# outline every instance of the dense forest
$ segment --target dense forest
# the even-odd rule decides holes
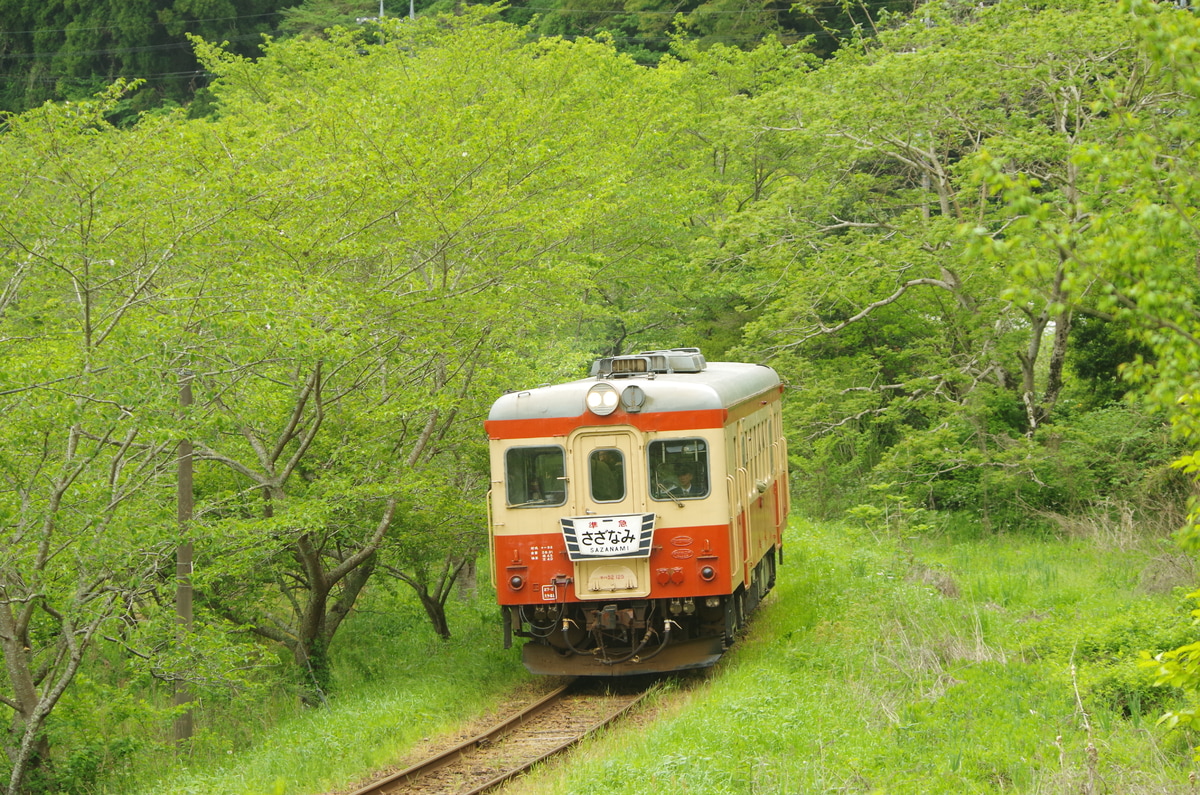
[[[78,3],[55,0],[15,0],[0,7],[0,110],[20,112],[47,101],[85,100],[118,78],[145,81],[110,109],[110,120],[129,120],[152,108],[188,105],[195,116],[209,111],[207,87],[214,76],[196,56],[189,37],[196,36],[244,56],[257,57],[265,41],[295,37],[325,37],[335,26],[358,31],[367,39],[378,35],[379,19],[459,12],[472,4],[454,0],[244,0],[94,0]],[[600,37],[644,64],[652,64],[669,51],[676,37],[749,49],[770,35],[788,44],[806,40],[811,51],[828,54],[858,28],[871,28],[890,13],[912,11],[913,0],[874,0],[853,5],[831,2],[810,5],[775,2],[747,3],[716,0],[669,3],[629,0],[623,4],[566,0],[519,0],[496,8],[502,20],[528,27],[529,36]]]
[[[5,5],[3,122],[0,146],[0,504],[0,646],[7,792],[62,792],[71,747],[119,742],[129,727],[58,721],[56,710],[83,680],[93,695],[154,681],[215,698],[280,681],[313,706],[330,698],[329,644],[361,602],[388,588],[408,589],[441,636],[452,634],[445,603],[485,545],[486,452],[480,422],[500,392],[580,375],[594,355],[695,344],[710,358],[769,362],[787,381],[786,410],[796,508],[811,516],[867,515],[969,525],[980,533],[1058,533],[1085,519],[1163,530],[1186,525],[1200,422],[1196,114],[1200,112],[1200,26],[1189,11],[1141,1],[927,2],[911,16],[881,7],[728,7],[719,1],[676,8],[694,36],[673,36],[662,10],[628,2],[619,22],[609,11],[532,5],[388,8],[384,19],[308,35],[358,11],[331,2],[280,9],[265,1],[196,3],[92,4],[86,16],[51,2]],[[196,615],[187,627],[176,622],[176,555],[186,550]],[[1188,648],[1161,660],[1160,675],[1186,687],[1197,679]],[[159,729],[179,713],[163,705]]]

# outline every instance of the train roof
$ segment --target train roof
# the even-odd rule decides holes
[[[656,352],[598,360],[592,367],[593,376],[575,381],[505,394],[494,403],[488,417],[489,422],[579,417],[587,412],[586,403],[587,393],[600,383],[609,384],[622,396],[616,414],[725,410],[779,387],[780,379],[773,369],[763,365],[729,362],[706,362],[695,349],[677,349],[676,351]]]

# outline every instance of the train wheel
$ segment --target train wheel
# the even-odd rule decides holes
[[[744,592],[740,590],[727,598],[725,616],[725,642],[726,646],[732,645],[740,628],[743,626],[745,618],[744,607]]]

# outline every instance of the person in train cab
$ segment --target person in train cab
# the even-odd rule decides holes
[[[672,489],[672,493],[678,496],[701,496],[704,492],[704,486],[696,480],[694,467],[687,465],[681,465],[677,468],[676,475],[678,485]]]
[[[615,451],[606,449],[593,453],[591,460],[591,474],[593,499],[600,501],[613,501],[623,499],[624,495],[624,478],[620,460]]]

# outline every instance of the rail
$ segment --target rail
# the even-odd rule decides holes
[[[652,692],[652,688],[641,688],[631,693],[615,694],[609,691],[589,694],[575,681],[571,681],[476,736],[397,773],[388,776],[355,791],[350,795],[399,795],[403,793],[451,793],[455,795],[478,795],[521,774],[542,761],[569,748],[599,728],[614,721]]]

